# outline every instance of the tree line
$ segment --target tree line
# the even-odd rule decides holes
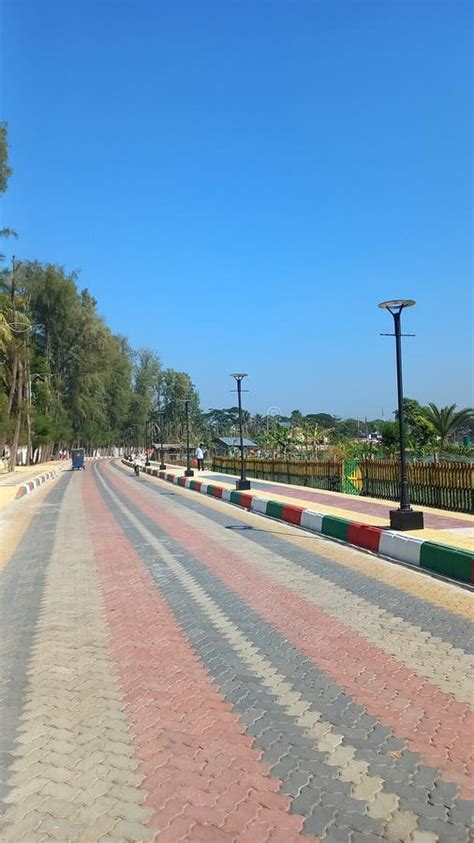
[[[109,446],[124,442],[142,444],[156,433],[156,427],[165,420],[168,438],[179,442],[183,436],[183,398],[190,398],[191,418],[195,418],[199,405],[198,395],[187,373],[162,368],[156,352],[148,349],[133,350],[125,337],[113,333],[97,311],[97,303],[88,290],[79,288],[76,274],[66,272],[62,267],[31,262],[21,262],[14,259],[11,269],[2,271],[0,278],[1,347],[2,369],[0,396],[0,455],[8,448],[13,466],[18,448],[26,445],[29,458],[41,445],[44,459],[60,447],[83,446],[88,447]]]
[[[343,458],[378,454],[389,457],[399,450],[399,436],[398,413],[394,412],[394,420],[341,418],[328,413],[316,413],[304,414],[298,410],[293,410],[289,416],[279,414],[263,416],[259,414],[243,413],[245,435],[255,440],[258,447],[273,454],[287,457],[293,454],[311,459],[327,454],[335,458]],[[423,406],[415,399],[407,397],[404,401],[404,413],[407,448],[419,456],[450,451],[472,455],[472,447],[468,446],[464,448],[458,442],[461,434],[473,435],[474,430],[473,411],[469,408],[458,410],[455,404],[440,408],[433,403]],[[203,416],[204,429],[210,439],[215,436],[238,436],[238,407],[208,410]]]
[[[61,447],[81,446],[94,447],[123,443],[144,443],[157,432],[157,426],[165,424],[168,440],[182,441],[183,435],[183,398],[189,398],[191,422],[195,424],[199,409],[198,395],[187,373],[163,368],[156,352],[148,349],[133,350],[124,336],[114,334],[97,311],[97,302],[88,290],[79,288],[77,273],[69,273],[61,266],[14,259],[8,268],[0,255],[0,457],[8,451],[10,458],[10,467],[14,468],[18,447],[26,447],[28,462],[40,447],[44,460]],[[12,171],[8,162],[7,128],[0,123],[0,193],[5,193]],[[17,237],[13,230],[5,228],[0,231],[2,237]]]

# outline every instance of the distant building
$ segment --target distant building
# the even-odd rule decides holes
[[[379,432],[375,431],[377,432],[372,432],[367,435],[365,439],[366,443],[379,444],[382,440],[382,436]]]
[[[216,445],[216,453],[220,456],[224,456],[231,455],[232,452],[240,452],[240,437],[219,437],[214,440]],[[258,444],[252,440],[243,437],[243,443],[244,451],[258,448]]]

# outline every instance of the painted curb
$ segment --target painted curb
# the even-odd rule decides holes
[[[147,467],[142,467],[143,472],[182,487],[228,501],[249,511],[262,514],[325,536],[406,564],[425,569],[465,583],[474,583],[474,556],[468,552],[449,546],[409,536],[377,527],[350,521],[342,518],[287,504],[258,497],[250,493],[227,489],[180,475],[175,475]],[[130,467],[134,465],[122,459],[122,463]]]
[[[19,500],[23,498],[28,494],[29,494],[48,480],[57,477],[58,471],[54,470],[51,470],[20,485],[15,496],[14,500]]]

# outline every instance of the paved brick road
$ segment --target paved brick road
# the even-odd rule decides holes
[[[14,523],[4,525],[4,549],[0,556],[0,841],[190,841],[247,843],[313,841],[364,843],[380,840],[425,843],[469,840],[473,796],[472,639],[472,597],[468,592],[291,528],[143,476],[139,480],[119,466],[98,463],[84,474],[66,473],[23,505]]]

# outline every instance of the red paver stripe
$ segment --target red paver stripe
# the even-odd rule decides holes
[[[457,701],[424,677],[419,676],[393,657],[385,653],[329,615],[306,601],[290,589],[281,586],[240,557],[183,520],[160,509],[158,514],[153,504],[141,490],[131,489],[121,477],[108,471],[107,478],[164,530],[210,569],[237,594],[242,597],[330,676],[341,687],[350,691],[355,700],[363,704],[369,713],[377,715],[382,723],[390,726],[396,736],[406,739],[413,749],[420,752],[426,763],[437,766],[445,778],[458,784],[462,795],[468,799],[472,794],[472,764],[465,736],[474,733],[474,717],[468,705]]]
[[[161,828],[159,841],[177,841],[193,830],[192,839],[199,840],[207,828],[209,841],[219,828],[224,832],[233,830],[236,825],[250,833],[254,827],[254,842],[267,840],[269,830],[285,829],[287,843],[299,840],[303,818],[288,813],[292,799],[278,792],[282,782],[268,777],[269,766],[260,760],[262,753],[251,748],[252,739],[245,734],[237,716],[216,687],[129,540],[104,503],[91,476],[84,483],[84,497],[111,636],[111,642],[125,699],[137,757],[141,761],[140,770],[145,777],[142,787],[150,792],[145,802],[156,811],[150,825]],[[263,820],[269,812],[265,806],[269,791],[272,795],[272,806],[279,803],[280,809],[271,812],[276,823],[265,824]],[[266,824],[265,836],[260,833]]]

